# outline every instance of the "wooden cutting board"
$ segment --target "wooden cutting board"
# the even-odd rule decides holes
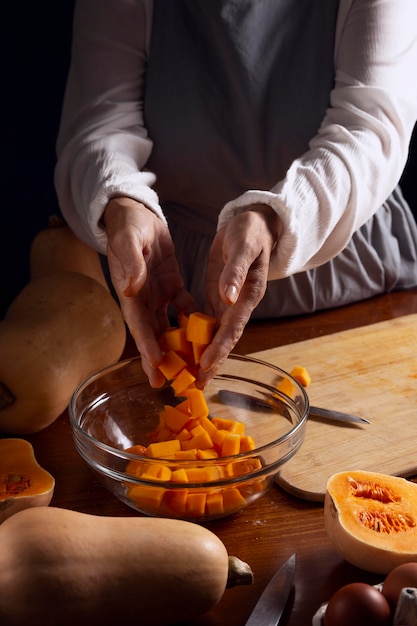
[[[371,425],[341,425],[312,419],[308,419],[305,439],[300,450],[282,469],[276,481],[279,485],[293,495],[311,501],[323,501],[328,477],[339,471],[359,469],[403,476],[417,475],[417,313],[390,320],[252,354],[289,372],[296,365],[303,365],[310,373],[313,383],[306,389],[312,405],[353,413],[371,420]]]

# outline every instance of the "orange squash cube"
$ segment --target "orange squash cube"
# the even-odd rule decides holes
[[[221,449],[221,456],[230,456],[234,455],[239,454],[240,450],[240,442],[241,436],[236,433],[227,432],[226,436],[224,438]]]
[[[170,381],[174,379],[187,365],[187,362],[183,359],[175,352],[171,350],[164,355],[161,364],[159,365],[159,369],[166,379]]]
[[[135,485],[128,489],[128,496],[137,503],[139,507],[144,506],[149,507],[155,510],[159,509],[164,495],[164,488],[160,487],[146,486],[139,485]]]
[[[179,410],[175,407],[169,405],[165,405],[163,410],[160,415],[165,427],[173,433],[178,433],[183,430],[189,418],[186,414]]]
[[[213,337],[217,322],[216,318],[207,315],[201,312],[193,312],[189,316],[186,332],[186,336],[188,341],[206,345],[210,343]]]
[[[287,379],[282,379],[279,383],[277,387],[278,390],[284,394],[290,397],[292,397],[295,388],[294,384],[291,380]]]
[[[187,474],[184,468],[179,468],[177,469],[172,471],[171,476],[171,481],[174,482],[184,483],[185,482],[189,482],[188,479]]]
[[[206,496],[205,492],[189,493],[187,495],[185,510],[187,514],[187,517],[194,518],[199,518],[203,516],[205,512]]]
[[[293,378],[294,378],[304,387],[308,387],[311,383],[311,378],[309,373],[305,367],[297,365],[291,370],[291,374]]]
[[[147,456],[153,458],[175,458],[175,454],[179,451],[181,447],[181,443],[176,439],[170,439],[172,440],[156,442],[149,444],[146,450]]]
[[[209,415],[209,411],[208,407],[203,391],[197,388],[188,388],[190,389],[184,390],[184,394],[189,400],[190,411],[193,418],[197,418],[206,417]]]
[[[183,391],[192,386],[196,379],[194,375],[193,375],[186,366],[175,378],[171,383],[171,387],[172,387],[176,396],[181,396]]]
[[[211,516],[220,515],[224,514],[223,496],[222,492],[218,491],[207,495],[206,502],[206,506],[207,514]]]
[[[207,346],[207,344],[202,343],[192,342],[191,347],[192,345],[192,351],[194,363],[197,365],[199,365],[201,358],[202,355]]]
[[[241,435],[240,446],[240,451],[241,453],[251,451],[255,449],[255,443],[254,438],[248,435],[243,435],[242,437]]]
[[[164,508],[167,512],[172,513],[179,515],[183,515],[185,513],[188,494],[187,489],[177,489],[173,490],[167,490],[164,495],[163,502]]]
[[[142,472],[141,477],[150,480],[170,481],[171,477],[171,471],[168,467],[158,463],[150,465]]]
[[[228,488],[223,490],[223,500],[224,508],[225,512],[230,513],[234,512],[242,508],[247,504],[245,499],[237,488]]]

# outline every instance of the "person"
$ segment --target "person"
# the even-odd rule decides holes
[[[397,184],[406,163],[411,135],[417,119],[417,0],[158,0],[78,0],[75,5],[71,62],[58,135],[55,184],[61,211],[75,233],[107,257],[110,278],[152,386],[161,386],[159,336],[178,311],[204,310],[218,319],[218,331],[202,356],[197,385],[204,388],[238,341],[249,319],[283,317],[339,306],[396,289],[417,287],[417,225]]]

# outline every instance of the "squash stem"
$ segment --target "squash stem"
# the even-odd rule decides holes
[[[226,587],[229,588],[240,585],[245,585],[252,584],[254,580],[253,572],[249,565],[245,562],[234,556],[229,556],[228,577]]]

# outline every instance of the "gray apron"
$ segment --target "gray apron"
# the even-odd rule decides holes
[[[145,123],[154,146],[147,166],[158,177],[155,187],[168,220],[185,284],[203,310],[206,264],[220,209],[227,202],[249,189],[268,190],[282,178],[293,160],[308,150],[308,141],[316,134],[327,108],[334,79],[334,39],[339,0],[162,0],[155,0],[151,42],[144,103]],[[253,319],[297,314],[342,305],[395,289],[417,287],[417,226],[400,190],[396,189],[380,210],[355,234],[345,250],[334,259],[319,268],[269,283],[266,295],[253,314]]]

